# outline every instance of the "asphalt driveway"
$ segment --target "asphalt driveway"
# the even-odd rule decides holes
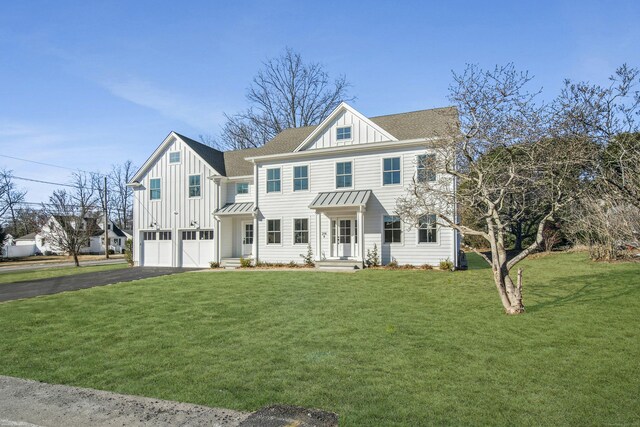
[[[66,291],[70,291],[117,283],[162,276],[190,271],[195,271],[192,269],[157,267],[135,267],[129,268],[78,274],[74,275],[10,283],[0,285],[0,302],[12,300],[52,294]]]

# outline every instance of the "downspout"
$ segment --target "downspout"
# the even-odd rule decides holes
[[[254,259],[254,263],[257,265],[259,262],[259,217],[260,213],[259,208],[259,191],[258,166],[255,161],[252,161],[254,165],[254,206],[253,219],[254,227],[253,234],[254,244],[253,248],[255,249],[253,255]]]

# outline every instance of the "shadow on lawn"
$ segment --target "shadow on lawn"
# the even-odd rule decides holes
[[[530,296],[534,297],[537,302],[533,304],[526,304],[527,312],[538,312],[547,308],[562,307],[571,304],[579,304],[595,302],[601,302],[629,296],[635,294],[640,296],[640,286],[633,280],[637,272],[630,271],[616,275],[608,274],[598,274],[564,277],[560,279],[554,279],[546,284],[528,288],[525,292]]]

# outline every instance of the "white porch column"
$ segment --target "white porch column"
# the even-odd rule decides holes
[[[214,217],[215,221],[215,229],[214,236],[216,248],[216,262],[220,263],[221,261],[221,246],[220,225],[220,218],[216,216]]]
[[[253,219],[253,231],[252,250],[252,254],[254,261],[256,265],[258,261],[258,222],[258,214],[254,212]]]
[[[364,262],[364,234],[365,236],[364,229],[364,212],[363,208],[359,208],[357,215],[358,233],[358,250],[360,259]]]
[[[315,260],[317,261],[321,261],[322,259],[322,241],[321,218],[321,213],[317,211],[316,212],[316,247]]]

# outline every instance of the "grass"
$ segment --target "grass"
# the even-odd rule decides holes
[[[511,317],[504,315],[488,269],[472,256],[470,271],[453,273],[433,271],[365,271],[355,274],[296,272],[189,273],[0,304],[0,374],[242,410],[255,410],[270,403],[286,403],[337,411],[343,426],[422,425],[639,425],[640,413],[640,263],[598,264],[589,262],[584,254],[554,254],[524,262],[526,315]]]
[[[27,281],[47,278],[67,276],[84,273],[104,271],[129,267],[125,262],[120,264],[112,264],[91,266],[69,267],[50,267],[38,269],[18,271],[14,271],[2,272],[0,269],[0,285],[10,283],[21,281]]]

